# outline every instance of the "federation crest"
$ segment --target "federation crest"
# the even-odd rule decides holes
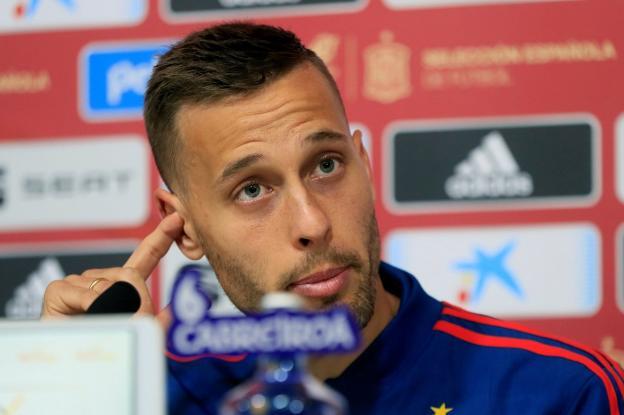
[[[395,42],[393,33],[389,31],[383,31],[380,35],[380,42],[367,47],[364,52],[364,96],[374,101],[386,104],[395,102],[410,95],[411,91],[411,78],[410,63],[411,49],[405,45]]]

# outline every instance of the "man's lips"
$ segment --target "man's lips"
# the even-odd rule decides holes
[[[337,294],[345,286],[348,281],[349,273],[349,266],[343,266],[325,270],[311,274],[291,284],[288,288],[289,290],[305,297],[327,297]]]

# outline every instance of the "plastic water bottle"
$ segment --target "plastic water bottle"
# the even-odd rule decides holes
[[[318,380],[307,371],[307,358],[299,354],[291,353],[274,353],[259,356],[257,370],[251,379],[235,388],[227,394],[221,407],[220,415],[344,415],[348,413],[346,400],[340,395]],[[269,293],[262,300],[262,310],[291,309],[300,309],[302,304],[298,296],[288,293]]]

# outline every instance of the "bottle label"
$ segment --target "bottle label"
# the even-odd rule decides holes
[[[350,352],[356,350],[361,341],[359,328],[347,306],[339,306],[328,310],[312,312],[306,311],[276,310],[260,314],[240,316],[212,317],[209,312],[211,302],[201,283],[202,269],[193,265],[187,265],[180,270],[173,288],[171,307],[173,320],[168,333],[168,350],[176,356],[187,357],[216,354],[223,355],[257,354],[328,353]]]

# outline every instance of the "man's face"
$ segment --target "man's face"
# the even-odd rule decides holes
[[[262,295],[270,291],[288,290],[302,295],[310,307],[319,308],[339,302],[349,305],[363,328],[372,315],[375,299],[374,279],[377,274],[379,259],[379,239],[375,217],[368,159],[359,134],[351,135],[339,101],[328,82],[318,70],[309,64],[304,64],[254,94],[203,106],[186,106],[178,112],[177,124],[184,144],[181,156],[185,187],[181,198],[188,221],[192,224],[197,242],[214,268],[225,291],[235,305],[243,311],[257,310]]]

